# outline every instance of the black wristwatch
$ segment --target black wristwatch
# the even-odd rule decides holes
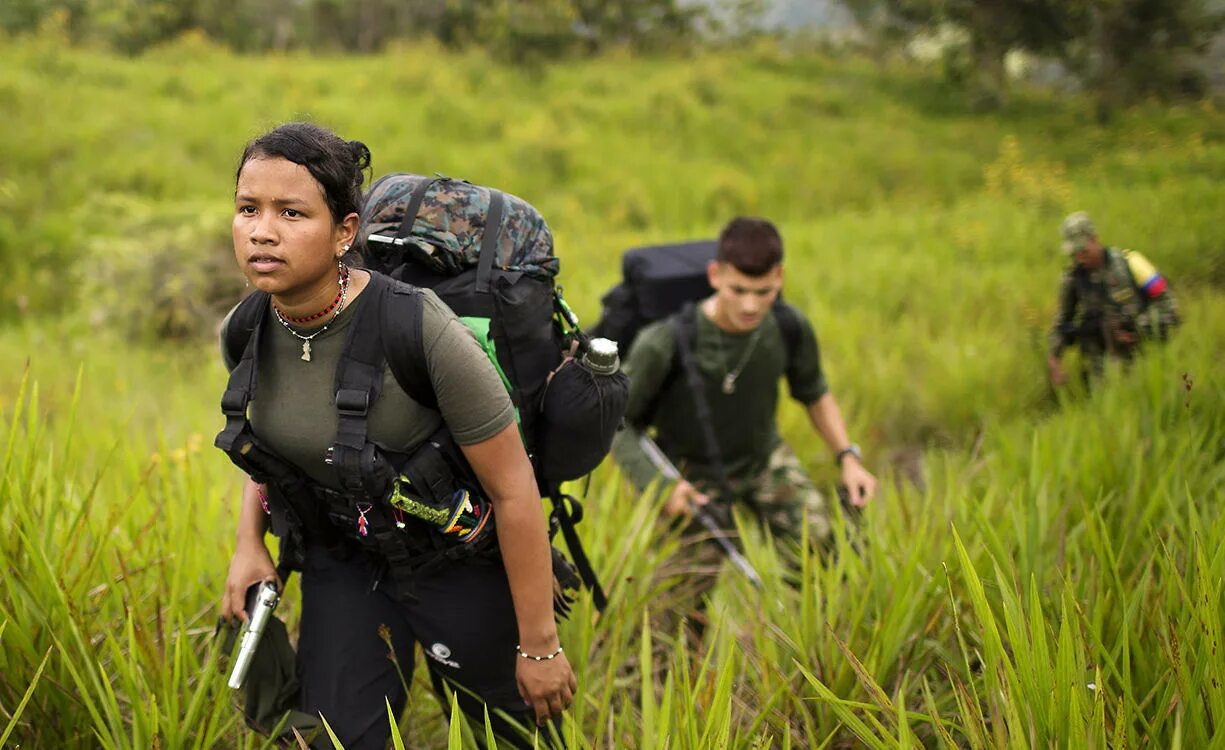
[[[858,445],[852,442],[849,446],[837,452],[835,458],[836,462],[840,467],[847,455],[853,455],[856,459],[862,463],[862,454]]]

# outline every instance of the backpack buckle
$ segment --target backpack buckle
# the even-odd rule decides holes
[[[223,413],[227,416],[232,416],[245,417],[249,399],[247,391],[242,389],[227,389],[224,393],[221,400],[221,408]]]
[[[345,416],[364,416],[368,413],[369,397],[369,391],[354,389],[341,389],[336,392],[335,403],[338,412]]]

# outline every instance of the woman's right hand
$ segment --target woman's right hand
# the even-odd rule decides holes
[[[243,542],[239,542],[231,561],[223,595],[221,615],[224,620],[229,621],[236,617],[244,623],[249,619],[246,610],[246,593],[251,585],[264,581],[275,581],[279,590],[282,585],[269,552],[262,539]]]

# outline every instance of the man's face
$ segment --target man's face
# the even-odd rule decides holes
[[[1074,254],[1075,261],[1080,266],[1089,270],[1095,270],[1100,268],[1104,265],[1105,255],[1104,247],[1096,237],[1087,238],[1083,247]]]
[[[716,308],[716,323],[729,332],[742,333],[752,331],[763,321],[780,293],[783,279],[783,269],[780,263],[762,276],[749,276],[739,271],[730,263],[714,261],[708,265],[708,281],[715,290]]]

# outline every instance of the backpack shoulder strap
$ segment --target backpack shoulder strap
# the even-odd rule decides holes
[[[697,307],[688,302],[682,309],[663,319],[673,337],[673,348],[666,372],[644,412],[644,416],[641,419],[643,427],[649,425],[654,417],[666,392],[681,374],[680,358],[678,353],[682,343],[692,351],[696,337],[696,317],[688,312],[688,307]]]
[[[780,300],[773,306],[773,313],[783,339],[786,353],[787,369],[789,369],[800,347],[803,333],[803,320],[798,310],[792,306]]]
[[[256,292],[245,299],[236,307],[228,322],[223,343],[228,361],[235,363],[221,401],[222,411],[226,418],[226,426],[216,437],[214,444],[224,451],[232,450],[247,425],[247,408],[254,395],[257,385],[257,365],[259,333],[268,309],[268,296],[262,292]]]
[[[686,379],[693,398],[699,428],[702,434],[709,464],[714,471],[720,490],[728,500],[732,500],[733,494],[715,432],[711,409],[705,394],[705,387],[694,354],[697,332],[697,317],[700,313],[695,303],[688,303],[668,321],[674,334],[679,369]]]
[[[372,278],[377,277],[384,289],[380,303],[380,328],[382,332],[382,345],[386,360],[400,387],[414,400],[432,409],[437,409],[438,405],[428,371],[422,333],[423,305],[422,292],[420,288],[373,273]]]
[[[268,296],[265,292],[256,291],[239,302],[228,317],[222,344],[227,362],[237,363],[241,360],[253,333],[262,321],[268,306]]]

